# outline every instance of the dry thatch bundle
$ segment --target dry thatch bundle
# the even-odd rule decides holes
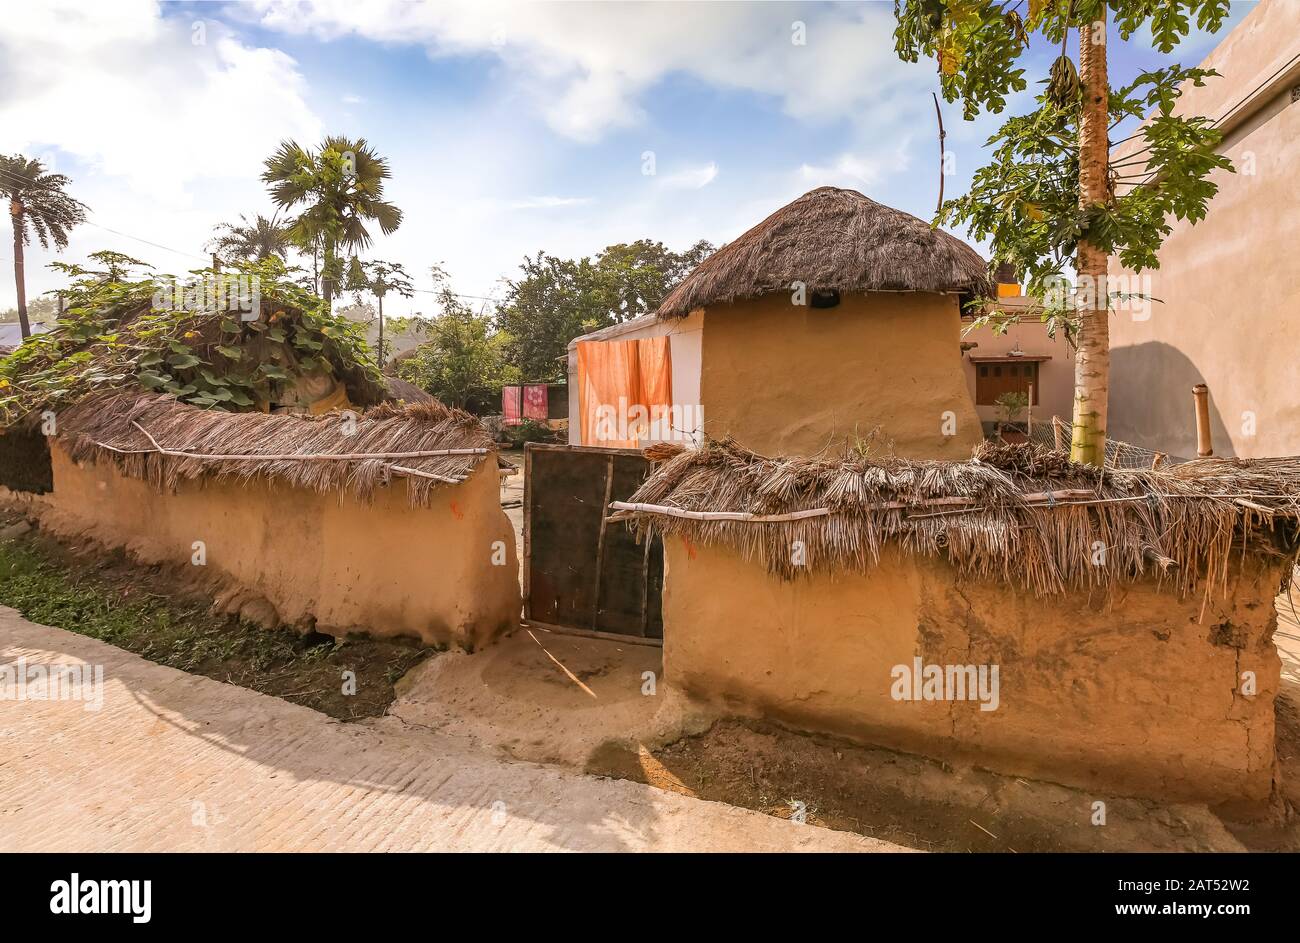
[[[945,559],[966,575],[1024,585],[1040,596],[1135,579],[1155,570],[1183,593],[1204,580],[1212,586],[1225,580],[1232,549],[1294,556],[1300,524],[1300,459],[1196,461],[1164,471],[1115,471],[1074,464],[1065,455],[1034,445],[981,445],[968,462],[848,459],[764,458],[727,441],[674,454],[660,446],[653,456],[663,462],[628,502],[615,502],[615,518],[631,521],[641,536],[681,534],[701,543],[726,545],[787,579],[815,570],[864,571],[878,562],[882,547],[890,540],[909,553]],[[794,541],[803,542],[805,566],[792,562]]]
[[[75,461],[111,462],[126,476],[144,480],[161,489],[173,490],[181,480],[205,477],[280,480],[298,487],[324,491],[351,492],[364,499],[393,477],[406,477],[412,505],[426,505],[435,486],[462,482],[495,447],[476,418],[435,401],[402,406],[386,403],[357,414],[334,412],[319,416],[220,412],[178,403],[173,397],[130,391],[93,395],[58,415],[58,441]]]
[[[948,292],[982,296],[991,292],[986,263],[969,245],[914,216],[875,202],[857,191],[821,186],[780,209],[705,260],[666,297],[656,312],[659,318],[684,317],[696,308],[790,290],[793,282],[803,282],[809,292],[831,290],[843,292],[892,291]]]

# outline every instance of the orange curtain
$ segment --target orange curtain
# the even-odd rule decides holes
[[[653,419],[657,408],[667,409],[672,403],[672,382],[670,337],[664,336],[623,341],[579,342],[577,346],[581,445],[636,448],[647,430],[637,422],[639,418]]]

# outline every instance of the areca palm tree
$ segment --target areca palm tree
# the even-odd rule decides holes
[[[0,196],[8,198],[13,231],[14,267],[17,298],[17,308],[22,337],[30,336],[25,290],[24,248],[35,234],[44,249],[52,243],[60,250],[68,245],[68,230],[85,220],[86,206],[63,191],[71,181],[66,175],[49,173],[41,162],[18,155],[0,155]]]
[[[372,241],[366,222],[375,221],[386,236],[397,229],[402,219],[401,209],[383,199],[384,181],[391,175],[387,160],[379,156],[364,138],[354,139],[329,135],[316,150],[307,149],[292,141],[284,141],[278,151],[266,160],[262,180],[268,184],[272,199],[281,210],[302,206],[299,216],[288,226],[291,240],[300,245],[309,245],[319,238],[323,254],[322,293],[326,303],[331,302],[343,275],[342,253],[354,253],[367,248]]]
[[[225,223],[219,224],[209,244],[214,251],[229,259],[261,261],[273,256],[284,259],[291,243],[286,227],[279,222],[278,216],[269,220],[258,213],[251,221],[241,213],[239,224]]]

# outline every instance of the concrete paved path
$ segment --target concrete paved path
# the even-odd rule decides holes
[[[28,622],[13,610],[0,606],[0,669],[24,658],[29,665],[103,665],[103,703],[96,712],[76,700],[0,700],[0,851],[360,850],[823,851],[895,851],[893,844],[789,822],[628,782],[604,780],[466,751],[466,746],[390,717],[361,724],[342,724],[307,708],[155,664],[90,638]]]

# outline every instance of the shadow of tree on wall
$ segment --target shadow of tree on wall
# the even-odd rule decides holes
[[[1109,423],[1108,437],[1185,458],[1194,458],[1198,453],[1192,388],[1197,384],[1206,382],[1202,372],[1183,352],[1165,342],[1150,342],[1126,347],[1112,348],[1111,355]],[[1215,391],[1210,389],[1209,412],[1213,447],[1216,457],[1235,457],[1234,445],[1216,404]]]

